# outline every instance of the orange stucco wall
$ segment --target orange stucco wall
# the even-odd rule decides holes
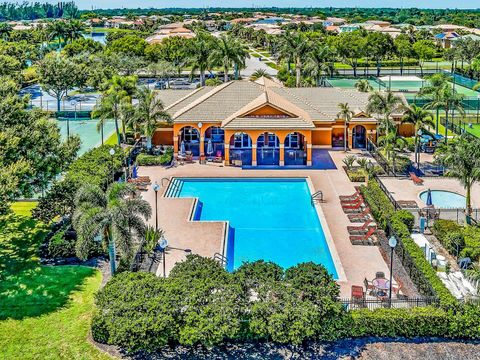
[[[324,130],[316,130],[312,131],[312,143],[314,146],[317,145],[327,145],[327,146],[331,145],[332,141],[332,131],[331,129],[328,129]]]
[[[152,144],[155,145],[173,145],[173,130],[172,128],[170,129],[160,129],[155,132],[152,138]]]

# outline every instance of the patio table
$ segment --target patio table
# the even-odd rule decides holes
[[[372,285],[375,287],[377,296],[382,297],[386,296],[390,286],[390,281],[384,278],[377,278],[372,281]]]

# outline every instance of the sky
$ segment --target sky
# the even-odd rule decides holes
[[[480,8],[480,0],[464,0],[460,1],[444,0],[337,0],[167,0],[74,0],[80,9],[103,8],[135,8],[139,7],[144,8],[153,7],[157,8],[174,7],[183,7],[187,8],[194,7],[198,8],[207,7],[267,7],[273,6],[282,7],[327,7],[331,6],[336,7],[389,7],[396,8],[400,7],[405,8],[411,7],[424,8]],[[59,0],[48,0],[48,2],[57,3]],[[11,1],[7,0],[7,2],[20,2],[18,1]]]

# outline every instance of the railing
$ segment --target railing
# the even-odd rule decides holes
[[[382,191],[383,191],[394,207],[396,211],[402,209],[402,208],[398,203],[393,197],[386,187],[382,182],[379,176],[375,174],[373,176],[374,178],[377,182]]]
[[[459,135],[463,135],[472,140],[478,139],[476,136],[468,132],[467,127],[468,126],[464,121],[464,119],[455,118],[449,118],[448,121],[448,125],[445,117],[440,117],[440,123],[448,129],[455,133]],[[455,119],[457,119],[458,123],[456,125],[455,123]],[[462,124],[459,123],[462,122]]]
[[[219,253],[215,253],[213,257],[214,260],[219,261],[222,266],[224,266],[228,265],[228,261],[227,257]]]
[[[377,146],[375,145],[371,139],[367,138],[367,149],[372,157],[374,158],[378,165],[380,165],[385,173],[388,175],[392,174],[390,175],[396,176],[395,172],[392,170],[388,162],[378,150]]]
[[[349,298],[339,299],[339,300],[347,311],[358,309],[364,309],[373,310],[381,308],[406,308],[423,307],[430,306],[439,307],[439,299],[436,297],[424,297],[420,298],[392,299],[353,299]]]
[[[321,191],[316,191],[311,197],[311,202],[312,206],[317,202],[324,202],[323,192]]]

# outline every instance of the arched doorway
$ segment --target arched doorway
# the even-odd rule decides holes
[[[229,142],[229,158],[230,164],[247,165],[252,165],[252,141],[249,135],[243,132],[239,132],[232,135]]]
[[[294,132],[287,135],[284,142],[284,160],[286,166],[291,165],[306,165],[306,147],[305,138],[303,134],[296,132]]]
[[[204,150],[204,154],[209,157],[215,156],[216,157],[224,157],[224,130],[219,127],[211,126],[205,130]]]
[[[353,128],[352,139],[352,147],[355,148],[366,148],[367,135],[365,127],[361,125],[358,125]]]
[[[199,130],[191,126],[185,126],[180,130],[179,135],[179,142],[178,140],[179,152],[183,151],[182,150],[182,142],[186,152],[191,152],[193,156],[200,156],[200,135]]]
[[[257,140],[257,165],[279,165],[280,158],[279,154],[279,139],[275,133],[266,132],[259,136]]]

